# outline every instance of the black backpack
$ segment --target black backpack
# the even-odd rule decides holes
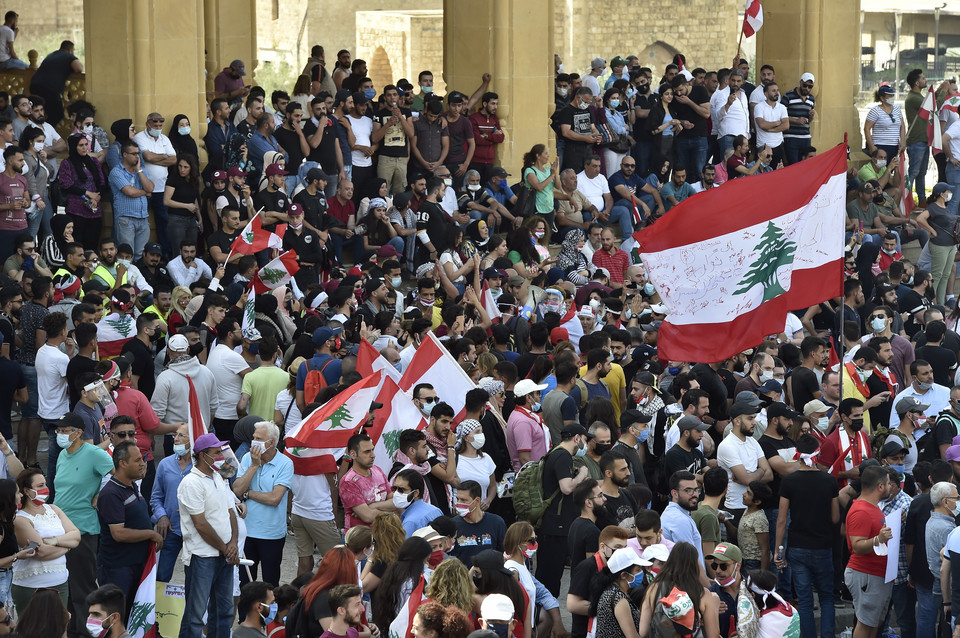
[[[918,455],[918,461],[931,461],[940,458],[940,450],[936,440],[935,433],[938,426],[942,423],[946,422],[953,428],[954,436],[960,433],[960,420],[947,409],[938,414],[937,418],[933,427],[931,427],[927,433],[917,441]]]
[[[295,603],[288,613],[285,625],[285,636],[292,638],[310,638],[309,634],[307,618],[304,602],[304,598],[300,597]]]

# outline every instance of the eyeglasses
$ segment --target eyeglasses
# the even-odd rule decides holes
[[[392,486],[391,490],[396,493],[403,494],[409,493],[411,491],[410,488],[405,488],[397,486]]]
[[[684,488],[679,491],[681,491],[690,495],[698,495],[702,493],[702,489],[700,488]]]
[[[110,433],[118,438],[135,438],[135,431],[118,431],[114,432]]]
[[[160,118],[158,119],[151,119],[150,122],[153,123],[161,123],[161,124],[165,122],[165,120],[164,118]]]
[[[717,562],[715,561],[711,563],[711,567],[713,571],[725,570],[732,566],[733,562]]]
[[[876,319],[886,320],[886,315],[884,314],[879,314],[875,315],[871,315],[870,318],[871,320]]]

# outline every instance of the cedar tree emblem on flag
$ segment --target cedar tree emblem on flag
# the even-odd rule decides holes
[[[744,294],[757,285],[764,286],[763,302],[768,301],[786,292],[779,282],[777,271],[782,267],[788,266],[793,263],[796,247],[796,243],[786,238],[781,230],[771,222],[768,222],[767,227],[755,249],[761,252],[752,263],[739,289],[734,291],[734,295]]]

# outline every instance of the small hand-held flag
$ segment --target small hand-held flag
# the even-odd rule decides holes
[[[263,229],[260,211],[258,211],[231,245],[230,253],[253,254],[268,248],[277,249],[282,249],[282,236],[286,225],[278,225],[277,233]]]

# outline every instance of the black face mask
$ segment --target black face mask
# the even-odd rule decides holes
[[[650,89],[650,85],[648,84],[642,84],[637,86],[637,89],[640,94],[644,94],[648,93]]]
[[[472,578],[474,583],[478,590],[481,587],[482,583],[482,575],[474,574],[473,573]]]
[[[864,421],[861,417],[860,419],[855,419],[851,420],[850,429],[855,432],[859,432],[864,427]]]
[[[163,338],[163,334],[161,333],[159,329],[155,329],[153,334],[149,336],[151,342],[156,342]]]
[[[188,351],[191,356],[198,356],[202,352],[204,348],[202,342],[197,342],[197,343],[190,345]]]
[[[595,443],[594,448],[595,454],[601,455],[610,450],[612,446],[611,444],[605,444]]]
[[[492,631],[496,633],[498,638],[508,638],[509,634],[509,623],[497,622],[487,622],[487,629]]]

